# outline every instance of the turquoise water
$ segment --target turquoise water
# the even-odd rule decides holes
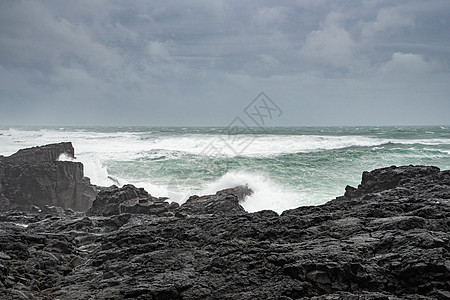
[[[425,164],[438,166],[442,169],[450,169],[450,126],[404,127],[299,127],[249,128],[236,132],[220,127],[25,127],[0,126],[0,155],[9,155],[21,148],[63,141],[71,141],[75,148],[77,159],[85,164],[85,172],[92,182],[101,185],[110,185],[117,181],[121,184],[130,183],[144,187],[154,196],[168,196],[172,201],[183,202],[189,195],[209,193],[239,184],[247,184],[256,192],[251,196],[242,204],[249,211],[272,209],[278,212],[302,205],[314,205],[323,203],[337,196],[342,195],[347,184],[356,186],[359,182],[363,171],[393,165]]]

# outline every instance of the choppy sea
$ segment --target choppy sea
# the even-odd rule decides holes
[[[271,209],[278,212],[303,205],[318,205],[343,194],[346,184],[357,186],[361,179],[362,172],[385,166],[419,164],[438,166],[442,169],[450,169],[450,126],[402,127],[293,127],[253,128],[243,131],[220,127],[46,127],[0,126],[0,155],[9,155],[22,148],[71,140],[75,149],[76,159],[84,164],[85,174],[95,184],[107,186],[114,184],[119,185],[130,183],[144,188],[153,195],[169,197],[171,201],[182,203],[189,195],[214,193],[218,190],[242,184],[246,184],[255,191],[244,200],[243,207],[249,211]]]

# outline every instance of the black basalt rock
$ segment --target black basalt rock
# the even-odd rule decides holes
[[[67,209],[71,209],[79,211],[85,211],[90,207],[96,194],[96,190],[90,183],[88,178],[84,176],[83,166],[80,162],[64,161],[57,161],[61,154],[65,154],[69,157],[74,158],[74,150],[71,143],[65,143],[53,144],[25,149],[20,150],[16,153],[8,157],[4,157],[0,159],[0,210],[16,209],[30,211],[34,205],[42,208],[46,205],[57,206]]]
[[[219,191],[214,195],[198,196],[192,196],[179,208],[179,212],[190,214],[229,214],[246,213],[245,209],[240,204],[246,196],[250,195],[254,192],[246,186],[236,186],[238,187],[226,189]]]
[[[159,198],[153,197],[146,191],[142,188],[138,188],[133,185],[129,184],[119,188],[116,186],[112,186],[108,188],[104,188],[97,196],[87,214],[92,215],[106,216],[117,215],[123,213],[159,215],[169,212],[169,209],[173,209],[178,206],[171,205],[164,200],[168,198]]]
[[[402,167],[391,166],[391,167],[379,169],[369,172],[363,172],[361,184],[357,187],[360,193],[373,193],[394,188],[402,184],[415,178],[422,178],[431,175],[435,175],[440,172],[439,168],[431,166],[400,166]]]
[[[62,143],[51,144],[29,148],[21,149],[17,152],[8,157],[3,157],[3,161],[7,163],[19,164],[23,163],[46,162],[52,162],[57,161],[61,154],[66,154],[70,158],[75,158],[75,152],[71,142],[60,142]]]
[[[345,195],[318,206],[301,207],[286,211],[279,215],[271,211],[246,213],[240,204],[248,192],[242,188],[222,190],[213,195],[191,197],[187,202],[180,206],[167,203],[164,198],[155,198],[144,190],[131,186],[102,188],[87,218],[75,215],[14,212],[0,212],[0,299],[251,299],[369,299],[377,300],[418,299],[450,299],[450,171],[440,171],[436,167],[404,166],[380,169],[365,173],[359,188],[345,187]]]

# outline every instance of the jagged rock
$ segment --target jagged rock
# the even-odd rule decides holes
[[[394,188],[399,185],[404,184],[404,181],[410,181],[417,177],[421,178],[422,177],[439,173],[439,168],[431,166],[404,166],[400,167],[392,166],[391,167],[379,169],[369,172],[363,172],[361,184],[359,185],[357,189],[350,187],[348,191],[346,188],[347,196],[365,194],[383,191],[385,190]]]
[[[107,216],[116,215],[122,213],[147,214],[156,215],[162,215],[170,210],[168,209],[172,207],[169,203],[164,201],[166,198],[157,198],[152,196],[142,188],[137,188],[133,185],[129,184],[124,186],[121,188],[114,186],[100,191],[87,214],[92,215]]]
[[[226,214],[245,213],[245,209],[238,203],[243,200],[245,196],[253,193],[248,187],[240,186],[219,191],[215,195],[197,196],[191,196],[184,204],[180,206],[176,203],[170,203],[166,202],[167,198],[157,198],[152,196],[142,188],[136,188],[134,185],[128,184],[119,189],[116,185],[109,188],[104,188],[97,196],[91,208],[88,212],[88,215],[110,216],[125,213],[154,215],[163,216],[195,214]]]
[[[34,147],[30,148],[22,149],[8,157],[4,157],[1,159],[7,163],[21,164],[23,163],[46,162],[52,162],[57,161],[61,154],[65,154],[71,158],[75,158],[75,152],[71,142],[61,142],[63,143],[50,144],[42,146]]]
[[[83,166],[81,163],[68,161],[57,161],[60,155],[64,153],[71,157],[74,157],[74,150],[71,143],[60,143],[37,147],[23,149],[8,157],[1,158],[0,163],[0,210],[17,209],[28,211],[32,210],[32,206],[36,206],[42,209],[45,205],[58,206],[67,209],[72,209],[78,211],[85,211],[90,207],[97,192],[91,184],[88,178],[84,177]]]
[[[227,214],[246,213],[245,209],[239,203],[248,195],[252,195],[252,190],[245,186],[239,186],[219,191],[215,195],[199,196],[192,196],[179,208],[179,212],[190,214]]]
[[[64,215],[56,216],[10,212],[0,214],[0,251],[5,259],[0,259],[0,298],[71,299],[303,299],[391,299],[445,299],[449,297],[450,281],[450,171],[440,171],[436,168],[419,166],[385,168],[366,173],[358,189],[347,187],[345,196],[339,197],[323,205],[298,208],[286,211],[279,215],[271,211],[245,213],[239,207],[239,196],[228,189],[209,196],[195,197],[178,208],[167,208],[176,215],[164,213],[159,215],[120,213],[121,206],[133,207],[157,201],[143,190],[131,186],[106,188],[99,195],[97,205],[106,205],[107,210],[96,206],[96,216],[82,217]]]

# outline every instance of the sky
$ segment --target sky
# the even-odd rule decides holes
[[[245,108],[263,91],[280,109],[280,114],[269,121],[274,126],[386,125],[450,125],[450,0],[359,0],[223,1],[219,0],[127,1],[62,1],[58,0],[38,1],[2,0],[0,4],[0,125],[131,125],[154,126],[224,126],[245,115]]]

